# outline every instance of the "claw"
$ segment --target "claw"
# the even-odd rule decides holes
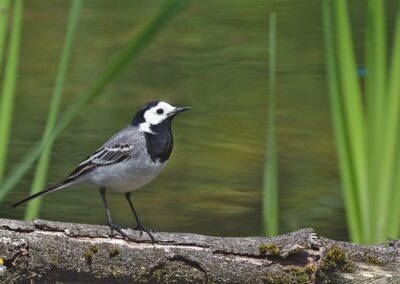
[[[144,231],[150,238],[152,243],[155,243],[156,242],[154,237],[150,231],[151,230],[148,230],[143,226],[141,222],[138,222],[136,228],[135,226],[134,230],[139,230],[139,232],[140,238],[143,234]]]
[[[133,230],[137,231],[138,229],[139,231],[140,235],[139,233],[140,237],[141,237],[143,233],[143,226],[141,226],[137,225]]]
[[[114,234],[114,230],[118,232],[124,239],[129,239],[129,238],[122,230],[119,226],[111,223],[109,225],[111,231],[111,235],[113,238]]]

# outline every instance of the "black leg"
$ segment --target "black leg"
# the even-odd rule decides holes
[[[113,224],[112,221],[110,214],[108,205],[105,194],[106,190],[105,188],[100,188],[99,192],[100,192],[101,197],[105,211],[107,219],[108,224],[111,230],[111,236],[114,236],[114,230],[118,232],[123,238],[127,238],[128,240],[128,237],[118,226]]]
[[[133,229],[135,230],[139,230],[140,232],[140,237],[143,233],[143,231],[147,233],[153,243],[155,242],[155,238],[154,237],[150,232],[149,230],[145,229],[145,228],[142,224],[135,210],[130,198],[131,194],[130,192],[129,192],[125,194],[126,199],[127,199],[133,213],[137,223],[137,226]]]

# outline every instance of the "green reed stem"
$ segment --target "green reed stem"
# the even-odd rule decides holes
[[[357,197],[359,201],[359,205],[362,234],[362,242],[369,243],[370,233],[370,223],[369,200],[367,166],[367,153],[364,116],[361,95],[361,90],[356,71],[356,66],[354,52],[351,35],[351,31],[346,0],[336,0],[335,4],[336,27],[337,33],[337,55],[339,80],[341,86],[345,118],[347,125],[347,134],[349,145],[349,149],[348,153],[350,157],[352,170],[354,177],[355,188],[357,192]]]
[[[354,51],[351,38],[351,29],[348,17],[347,4],[346,0],[335,0],[337,50],[333,48],[334,31],[330,25],[329,0],[323,0],[323,14],[328,76],[331,96],[332,113],[335,127],[335,134],[347,212],[349,229],[352,240],[356,242],[369,243],[384,242],[388,236],[395,238],[400,237],[400,152],[398,147],[400,139],[400,7],[398,7],[394,32],[391,59],[387,59],[387,49],[385,1],[368,0],[367,35],[365,45],[366,78],[365,83],[365,91],[366,95],[362,97],[356,70]],[[388,71],[387,61],[391,63]]]
[[[277,159],[276,134],[275,127],[276,91],[276,25],[276,14],[272,13],[270,16],[269,25],[269,106],[266,151],[266,157],[264,177],[263,196],[263,215],[265,227],[265,233],[269,236],[274,236],[278,234],[279,230],[278,222],[279,218],[278,211],[278,178],[277,174],[278,170]]]
[[[17,77],[17,73],[19,58],[19,52],[21,37],[22,16],[23,8],[23,0],[14,0],[13,16],[11,24],[11,31],[7,54],[7,60],[4,72],[3,84],[1,90],[0,113],[0,180],[1,182],[4,173],[6,160],[7,160],[7,151],[9,140],[14,104]]]
[[[337,71],[335,55],[335,50],[332,22],[329,4],[329,0],[323,0],[322,4],[323,22],[325,50],[325,57],[327,69],[327,75],[330,99],[331,112],[333,117],[333,127],[335,135],[339,166],[341,176],[343,183],[342,189],[347,213],[346,215],[351,239],[356,242],[362,242],[362,237],[360,211],[358,201],[358,195],[354,179],[354,174],[351,162],[351,157],[349,153],[349,140],[347,126],[345,119],[345,112],[343,104],[343,100],[337,76]]]
[[[387,202],[385,216],[391,220],[387,222],[388,226],[388,234],[390,237],[398,239],[400,236],[400,183],[400,149],[399,151],[400,132],[400,82],[400,6],[398,5],[395,27],[393,44],[392,49],[388,88],[388,112],[386,121],[391,122],[387,126],[387,139],[391,139],[392,142],[390,146],[390,152],[388,155],[393,155],[396,160],[392,172],[393,183],[390,187],[390,192],[388,192],[385,201]]]
[[[0,70],[2,70],[2,66],[4,57],[4,50],[6,43],[7,34],[8,28],[9,13],[10,5],[10,0],[0,0]]]
[[[46,141],[50,135],[51,132],[54,128],[59,111],[64,83],[66,77],[68,64],[70,57],[74,38],[78,23],[82,0],[73,0],[71,4],[63,49],[62,50],[60,62],[54,88],[45,130],[42,140]],[[44,147],[37,164],[34,179],[32,185],[30,195],[40,191],[44,188],[51,156],[51,152],[53,143],[51,142]],[[41,203],[41,198],[38,198],[31,201],[28,205],[25,214],[25,219],[30,220],[38,217]]]

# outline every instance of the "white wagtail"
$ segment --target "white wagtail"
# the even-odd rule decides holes
[[[165,102],[159,101],[153,101],[142,107],[135,115],[130,125],[114,135],[96,151],[76,167],[74,171],[61,182],[26,198],[12,205],[14,207],[38,197],[73,185],[84,184],[91,185],[99,188],[100,193],[111,234],[114,235],[114,230],[120,233],[123,237],[127,237],[120,227],[112,223],[111,217],[105,195],[106,190],[124,193],[128,201],[137,223],[135,230],[139,230],[141,235],[144,230],[154,243],[154,238],[150,232],[144,228],[134,208],[130,198],[131,192],[147,184],[159,174],[165,166],[170,156],[173,146],[173,139],[171,129],[172,119],[178,114],[189,109],[189,107],[175,107]]]

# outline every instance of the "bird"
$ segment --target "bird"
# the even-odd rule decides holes
[[[113,238],[115,229],[123,238],[128,238],[120,226],[114,224],[111,217],[106,197],[106,192],[113,192],[124,193],[137,224],[134,230],[139,230],[141,237],[144,231],[154,243],[155,239],[150,231],[145,228],[140,220],[131,200],[131,193],[147,184],[159,175],[166,165],[170,157],[173,147],[173,137],[171,127],[172,120],[176,115],[190,109],[190,107],[173,106],[163,101],[151,101],[139,109],[128,126],[119,131],[99,148],[80,163],[64,180],[41,191],[25,198],[11,205],[12,207],[16,207],[33,199],[56,191],[78,185],[86,185],[97,188],[100,194],[108,224]]]

